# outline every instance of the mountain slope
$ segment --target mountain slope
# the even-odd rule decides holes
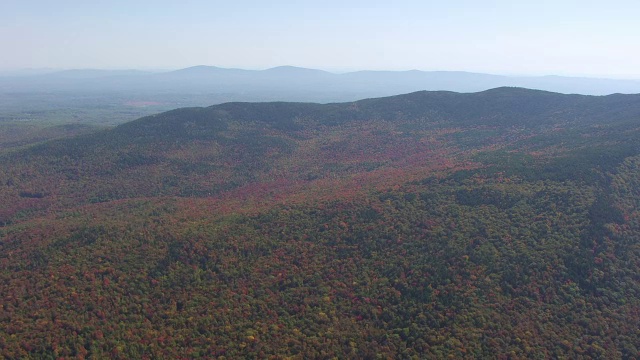
[[[329,177],[380,176],[379,181],[393,171],[408,171],[407,162],[411,161],[416,171],[427,177],[433,166],[441,170],[450,167],[483,166],[479,154],[494,149],[536,154],[537,168],[585,153],[581,149],[605,147],[613,158],[619,158],[632,153],[638,138],[634,120],[640,118],[640,97],[636,95],[614,95],[603,97],[565,95],[514,88],[502,88],[479,93],[419,92],[405,95],[340,104],[272,103],[230,103],[204,108],[185,108],[140,119],[103,132],[42,144],[27,150],[6,155],[4,161],[16,164],[3,172],[1,182],[13,182],[13,204],[32,200],[19,198],[21,191],[61,196],[72,203],[142,196],[205,194],[214,195],[255,183],[281,181],[306,184],[309,179],[320,180]],[[45,175],[68,179],[61,186],[53,182],[39,180]],[[25,173],[42,174],[28,178]],[[515,156],[508,152],[502,155]]]
[[[143,118],[105,131],[39,144],[0,155],[0,301],[0,356],[11,358],[105,357],[114,358],[333,358],[537,358],[633,358],[638,356],[638,306],[640,250],[638,220],[640,165],[640,99],[639,95],[578,96],[514,88],[500,88],[478,93],[424,92],[338,104],[280,103],[229,103],[203,108],[185,108]]]

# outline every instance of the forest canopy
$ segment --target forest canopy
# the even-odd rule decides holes
[[[115,127],[0,151],[0,357],[11,358],[349,358],[634,358],[639,356],[640,232],[640,95],[580,96],[502,87],[478,93],[426,92],[337,104],[277,103],[230,103],[204,108],[185,108],[143,118]]]

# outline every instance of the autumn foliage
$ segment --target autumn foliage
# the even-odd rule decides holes
[[[0,152],[0,358],[143,358],[323,358],[634,358],[639,356],[640,193],[639,106],[635,98],[589,98],[512,89],[500,89],[479,94],[422,93],[344,104],[226,104],[204,109],[182,109],[138,120],[110,130]]]

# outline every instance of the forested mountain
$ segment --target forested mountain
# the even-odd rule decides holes
[[[184,108],[138,119],[111,129],[0,152],[0,356],[8,358],[275,358],[639,358],[640,294],[640,95],[583,96],[513,88],[499,88],[476,93],[423,92],[347,103],[227,103],[204,108]]]

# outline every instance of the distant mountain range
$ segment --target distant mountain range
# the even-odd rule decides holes
[[[519,87],[567,94],[606,95],[617,93],[630,94],[640,93],[640,80],[622,80],[552,76],[534,77],[517,77],[453,71],[360,71],[340,74],[319,70],[288,66],[284,66],[263,70],[230,69],[211,66],[196,66],[173,71],[158,71],[81,69],[42,73],[32,70],[8,76],[0,76],[0,122],[80,123],[106,125],[120,124],[144,116],[183,107],[206,106],[231,102],[270,102],[275,101],[329,103],[356,101],[361,99],[382,97],[419,91],[449,91],[465,93],[478,92],[500,87]]]
[[[475,92],[503,86],[519,87],[565,93],[592,95],[605,95],[615,93],[640,93],[640,80],[629,80],[558,76],[520,77],[453,71],[361,71],[339,74],[319,70],[285,66],[262,70],[229,69],[210,66],[196,66],[188,68],[165,72],[147,72],[135,70],[68,70],[43,74],[0,77],[0,92],[76,91],[92,93],[101,92],[133,92],[147,94],[178,93],[213,94],[231,94],[233,100],[252,101],[270,101],[274,100],[323,102],[350,101],[368,97],[388,96],[422,90],[434,91],[439,90],[462,92]]]

